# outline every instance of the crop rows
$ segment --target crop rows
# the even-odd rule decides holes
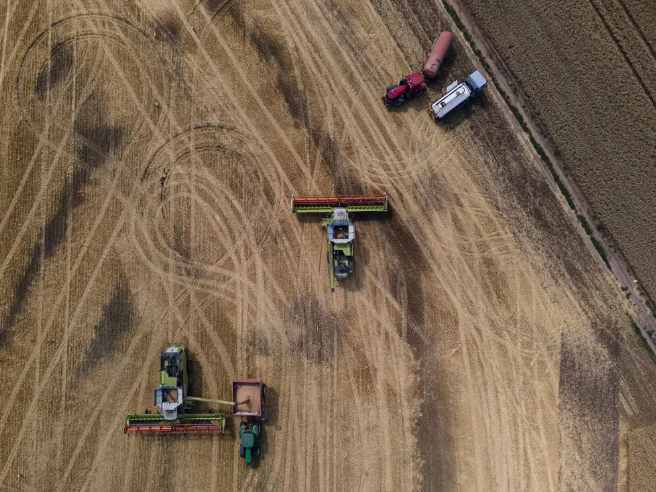
[[[552,0],[541,2],[463,0],[475,22],[491,41],[507,68],[519,82],[532,109],[558,150],[565,168],[584,192],[603,228],[620,248],[652,299],[656,298],[656,266],[652,260],[656,253],[656,224],[653,220],[653,212],[656,208],[656,103],[656,59],[654,55],[654,35],[648,27],[655,16],[656,9],[647,2],[612,0],[592,0],[563,7],[561,3]]]

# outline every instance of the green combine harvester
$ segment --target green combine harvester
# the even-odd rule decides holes
[[[374,195],[356,195],[322,196],[315,195],[297,196],[291,195],[291,213],[327,213],[331,215],[321,222],[322,227],[326,228],[329,246],[328,257],[331,289],[334,293],[335,279],[343,279],[354,275],[354,249],[355,227],[350,214],[357,212],[388,212],[388,202],[386,193]]]
[[[193,363],[187,359],[187,352],[185,347],[180,345],[172,345],[161,354],[161,364],[159,374],[159,386],[154,393],[154,404],[161,409],[161,413],[148,413],[137,415],[127,415],[124,430],[124,434],[182,434],[193,433],[210,434],[223,433],[225,429],[226,417],[223,413],[194,414],[189,412],[196,401],[215,403],[234,406],[247,404],[250,399],[240,402],[235,402],[195,397],[191,396],[189,374],[193,369]]]

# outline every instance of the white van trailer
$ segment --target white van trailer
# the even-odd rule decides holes
[[[434,121],[439,121],[450,112],[477,94],[487,85],[487,81],[479,71],[474,71],[464,82],[459,84],[457,80],[448,86],[446,94],[436,101],[432,103],[431,107]]]

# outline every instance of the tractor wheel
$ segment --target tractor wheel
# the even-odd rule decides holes
[[[245,449],[244,447],[240,447],[240,458],[245,458]]]
[[[247,427],[247,426],[246,422],[242,422],[240,425],[240,427],[239,431],[240,435],[244,433],[246,431]]]
[[[387,86],[386,93],[386,94],[390,92],[392,90],[398,87],[399,86],[393,85],[388,87]]]

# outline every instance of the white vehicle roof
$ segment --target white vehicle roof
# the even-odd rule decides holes
[[[432,104],[432,110],[436,117],[441,118],[467,100],[471,95],[471,89],[464,83],[462,83],[452,88],[453,84],[450,86],[450,90],[442,97]]]

